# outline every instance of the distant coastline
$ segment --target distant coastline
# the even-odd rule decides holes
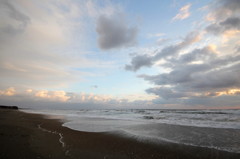
[[[18,110],[19,109],[18,106],[12,106],[0,105],[0,109],[11,109]]]

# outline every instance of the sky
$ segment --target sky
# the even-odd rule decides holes
[[[17,105],[23,108],[43,109],[47,108],[60,109],[143,109],[240,109],[240,0],[234,0],[109,0],[44,0],[40,1],[34,0],[0,0],[0,104],[11,105]]]

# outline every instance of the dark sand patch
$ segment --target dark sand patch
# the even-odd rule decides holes
[[[133,138],[122,137],[105,133],[92,133],[75,131],[61,126],[62,124],[59,120],[51,119],[47,119],[40,115],[24,113],[16,110],[4,110],[0,109],[0,139],[1,143],[0,150],[0,159],[33,159],[48,158],[63,159],[67,158],[76,159],[151,159],[193,159],[197,158],[206,159],[240,159],[240,154],[221,151],[213,149],[196,147],[177,144],[163,143],[155,144],[143,141],[139,141]]]

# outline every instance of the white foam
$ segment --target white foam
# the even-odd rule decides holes
[[[34,113],[32,112],[44,114],[64,117],[66,122],[62,125],[78,131],[93,132],[123,132],[126,134],[131,134],[136,136],[139,138],[147,138],[156,141],[163,141],[172,142],[203,147],[208,147],[240,153],[240,110],[193,110],[189,111],[177,110],[42,110],[40,111],[32,110],[26,112]]]
[[[85,118],[91,118],[106,119],[126,121],[139,122],[158,123],[162,123],[178,125],[194,126],[201,127],[225,128],[240,129],[240,110],[24,110],[25,112],[45,114],[46,115],[51,115],[51,117],[60,118],[64,118],[70,121],[79,121],[78,117]]]
[[[51,131],[41,127],[41,124],[39,124],[38,127],[39,129],[45,132],[46,132],[59,135],[60,139],[59,137],[59,142],[62,146],[64,148],[65,147],[65,143],[63,141],[63,135],[60,133],[55,131]]]

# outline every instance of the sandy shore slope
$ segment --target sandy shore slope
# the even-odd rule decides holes
[[[203,158],[210,159],[228,159],[240,158],[240,154],[231,153],[207,148],[202,148],[190,146],[166,143],[154,144],[146,141],[142,141],[132,138],[123,137],[116,135],[104,133],[91,133],[75,131],[65,127],[62,127],[61,121],[53,119],[47,119],[40,115],[23,113],[23,112],[16,110],[6,110],[0,109],[0,159],[43,159],[47,158],[62,159],[68,158],[73,159],[188,159]]]

